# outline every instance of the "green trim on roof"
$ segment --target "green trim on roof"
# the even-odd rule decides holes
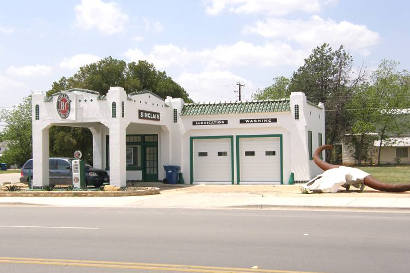
[[[290,112],[290,99],[282,99],[280,100],[265,100],[261,101],[239,102],[218,103],[202,104],[185,104],[181,112],[181,116],[208,115],[228,114],[245,113],[255,113],[278,112]]]

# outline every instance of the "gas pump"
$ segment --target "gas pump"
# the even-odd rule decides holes
[[[75,150],[74,155],[75,160],[72,160],[72,171],[73,187],[76,189],[85,189],[86,187],[85,166],[84,160],[81,160],[82,155],[81,151],[76,151]]]

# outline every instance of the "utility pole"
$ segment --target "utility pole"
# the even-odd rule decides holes
[[[246,85],[244,84],[239,83],[241,82],[237,82],[236,85],[238,85],[238,91],[234,91],[237,92],[238,92],[239,101],[241,101],[241,87],[243,87]]]

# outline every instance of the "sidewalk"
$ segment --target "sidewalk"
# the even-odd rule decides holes
[[[402,193],[385,193],[366,188],[364,192],[347,192],[315,194],[301,194],[298,185],[285,185],[277,186],[257,185],[253,186],[245,185],[188,185],[182,186],[178,185],[172,186],[159,183],[146,183],[141,186],[159,186],[162,193],[158,195],[142,196],[111,197],[0,197],[0,205],[33,205],[67,207],[119,207],[142,208],[189,208],[206,209],[229,208],[260,208],[264,209],[275,208],[303,208],[336,209],[357,209],[400,210],[410,212],[410,192]]]

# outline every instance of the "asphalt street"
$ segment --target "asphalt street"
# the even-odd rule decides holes
[[[110,208],[66,208],[2,206],[0,210],[0,273],[31,272],[35,273],[58,272],[204,272],[360,272],[409,272],[410,264],[410,213],[400,213],[320,211],[256,210],[237,209],[223,210]]]

